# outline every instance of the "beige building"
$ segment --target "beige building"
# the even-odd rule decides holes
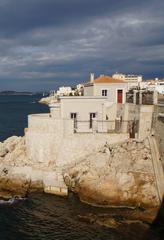
[[[50,106],[50,112],[46,114],[36,114],[28,116],[28,129],[26,132],[26,137],[27,155],[34,163],[43,165],[44,166],[50,166],[55,163],[56,166],[61,167],[61,166],[74,164],[84,159],[86,155],[91,153],[96,150],[97,150],[107,142],[111,144],[116,143],[120,141],[124,141],[130,137],[135,137],[138,131],[139,119],[144,119],[141,129],[145,136],[150,133],[151,120],[148,114],[143,116],[145,109],[143,112],[139,110],[139,106],[125,103],[125,97],[127,89],[127,83],[122,80],[116,80],[108,76],[101,76],[95,79],[93,75],[91,75],[91,79],[89,83],[84,84],[84,96],[65,96],[57,98]],[[139,132],[137,136],[143,137]],[[148,116],[148,120],[146,122],[146,116]],[[146,124],[144,127],[144,120]]]
[[[98,78],[94,79],[94,75],[92,73],[91,76],[90,81],[84,84],[84,96],[92,96],[107,97],[109,102],[122,104],[126,102],[126,93],[128,89],[128,85],[124,80],[120,79],[115,79],[109,76],[101,75]]]
[[[104,97],[98,96],[97,97],[91,96],[85,96],[79,97],[60,97],[60,99],[57,103],[53,103],[50,107],[50,112],[51,116],[55,119],[59,119],[62,121],[65,131],[79,132],[84,133],[91,133],[96,132],[103,133],[111,132],[115,130],[115,119],[120,118],[121,110],[119,113],[119,109],[123,108],[123,106],[118,105],[109,101],[108,97]]]
[[[143,109],[143,113],[139,110],[142,106],[131,104],[120,104],[109,102],[108,97],[93,97],[62,97],[50,106],[50,113],[46,114],[36,114],[28,116],[28,129],[26,132],[26,136],[27,156],[35,163],[44,166],[50,166],[55,163],[58,167],[70,164],[74,164],[84,159],[86,155],[91,153],[97,149],[97,150],[107,142],[111,144],[126,140],[131,136],[135,137],[137,133],[140,138],[143,138],[150,134],[151,126],[151,118],[147,111]],[[137,126],[140,125],[139,132]],[[140,119],[142,120],[142,124],[140,124]]]
[[[140,87],[140,83],[142,82],[142,75],[128,74],[116,73],[111,76],[115,79],[119,79],[124,81],[128,83],[128,90],[131,89]]]

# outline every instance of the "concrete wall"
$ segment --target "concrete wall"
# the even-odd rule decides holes
[[[86,97],[81,98],[75,97],[77,98],[61,98],[61,118],[64,119],[70,119],[70,113],[77,113],[77,120],[84,121],[89,121],[90,117],[89,113],[97,113],[96,119],[102,119],[102,114],[103,116],[103,120],[106,113],[105,106],[104,106],[106,98],[84,98]]]
[[[160,117],[159,114],[162,113],[164,114],[164,105],[157,105],[155,106],[154,117],[153,126],[154,130],[154,134],[159,150],[163,166],[164,168],[164,117]]]
[[[35,165],[39,164],[47,166],[54,163],[56,159],[63,135],[63,129],[62,122],[59,120],[55,120],[43,114],[39,115],[35,114],[37,115],[30,115],[28,118],[28,130],[26,133],[26,140],[27,154],[34,164]]]
[[[66,120],[71,118],[70,117],[70,113],[72,112],[77,113],[77,125],[76,132],[91,132],[95,131],[102,132],[110,132],[115,130],[115,122],[116,118],[121,117],[123,121],[128,121],[128,117],[130,117],[125,115],[125,109],[127,108],[127,112],[128,114],[129,107],[124,107],[127,105],[118,104],[110,102],[107,98],[94,98],[88,97],[90,98],[62,98],[61,101],[61,118]],[[90,113],[96,113],[96,117],[94,123],[93,121],[94,127],[94,129],[90,129],[89,120],[90,122]],[[117,116],[118,110],[119,108],[123,108],[122,112]],[[127,133],[127,127],[122,131]]]
[[[84,96],[94,96],[94,87],[92,86],[88,86],[84,87]]]
[[[91,153],[100,147],[102,147],[106,142],[111,143],[116,143],[128,139],[128,134],[92,134],[94,133],[83,134],[73,133],[73,124],[72,120],[66,122],[66,123],[60,120],[56,120],[48,116],[49,115],[30,115],[28,118],[28,130],[26,133],[26,140],[27,154],[29,158],[37,167],[38,163],[40,167],[49,166],[57,166],[62,167],[66,165],[75,164],[87,155]]]
[[[129,103],[125,103],[127,104],[118,104],[117,107],[117,117],[121,118],[122,119],[121,132],[124,133],[129,132],[130,130],[130,125],[128,124],[133,124],[131,123],[135,122],[135,124],[137,124],[137,126],[135,126],[135,132],[139,131],[138,130],[138,126],[137,122],[138,124],[139,118],[139,106]]]
[[[157,144],[157,142],[153,136],[150,136],[148,137],[151,149],[152,161],[153,167],[156,183],[156,185],[158,193],[159,198],[161,203],[162,203],[164,194],[164,173],[162,163],[160,156],[159,150]]]
[[[66,99],[61,99],[61,112],[62,118],[55,118],[48,114],[42,114],[30,115],[28,118],[28,130],[26,133],[26,138],[27,154],[28,156],[34,164],[42,166],[63,166],[69,164],[74,164],[78,161],[105,144],[106,142],[111,143],[116,143],[120,141],[124,141],[129,138],[129,134],[127,133],[128,121],[130,119],[134,120],[136,116],[140,116],[140,125],[139,138],[141,139],[146,137],[150,132],[151,126],[152,106],[141,106],[140,114],[138,114],[136,106],[132,104],[119,105],[106,102],[102,99],[91,101],[86,98],[85,101],[81,101],[80,98],[76,100],[76,104],[72,104],[71,98],[66,101]],[[87,111],[103,113],[103,119],[108,115],[109,119],[114,120],[117,115],[122,116],[123,121],[125,121],[125,125],[122,125],[122,133],[116,134],[106,133],[96,133],[96,127],[101,132],[102,124],[100,120],[99,126],[94,126],[90,133],[74,133],[74,128],[73,121],[70,117],[70,111],[76,112],[80,109],[84,115],[84,119],[89,118]],[[115,128],[115,123],[110,121],[109,124],[114,123],[112,126],[107,126],[108,123],[103,122],[103,128]],[[99,119],[101,120],[102,114]]]
[[[107,142],[110,144],[121,142],[123,142],[130,137],[129,136],[128,134],[80,134],[76,133],[73,137],[64,138],[62,142],[58,157],[56,160],[56,165],[60,167],[63,166],[68,165],[72,165],[76,164],[81,161],[84,160],[87,155],[93,153],[93,152],[98,150]]]
[[[151,134],[152,126],[152,122],[154,107],[153,105],[140,105],[139,116],[139,127],[138,138],[142,140],[143,139],[150,135]]]

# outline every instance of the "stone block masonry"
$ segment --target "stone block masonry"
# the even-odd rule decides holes
[[[111,143],[115,143],[126,140],[130,137],[127,133],[115,134],[96,134],[98,133],[73,134],[73,131],[68,131],[64,128],[60,119],[59,120],[53,119],[46,115],[30,115],[29,118],[29,127],[27,132],[26,130],[26,142],[27,154],[29,158],[36,166],[45,167],[58,166],[62,167],[62,166],[75,164],[79,162],[83,158],[87,155],[97,150],[107,142]],[[67,126],[69,129],[69,121]]]

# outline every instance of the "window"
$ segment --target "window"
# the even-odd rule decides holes
[[[70,113],[70,118],[72,119],[76,119],[77,117],[77,113]]]
[[[107,96],[107,90],[105,89],[106,90],[102,90],[102,96]]]
[[[77,129],[77,113],[70,113],[70,118],[73,119],[73,125],[74,129]]]
[[[89,126],[90,130],[93,126],[93,118],[97,117],[96,116],[96,113],[90,113],[90,117]]]

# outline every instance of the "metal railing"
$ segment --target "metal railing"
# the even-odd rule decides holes
[[[115,120],[91,120],[93,121],[75,120],[74,123],[74,132],[77,133],[94,133],[92,132],[99,133],[128,133],[132,135],[135,135],[136,132],[138,132],[138,121],[133,121],[117,119]]]

